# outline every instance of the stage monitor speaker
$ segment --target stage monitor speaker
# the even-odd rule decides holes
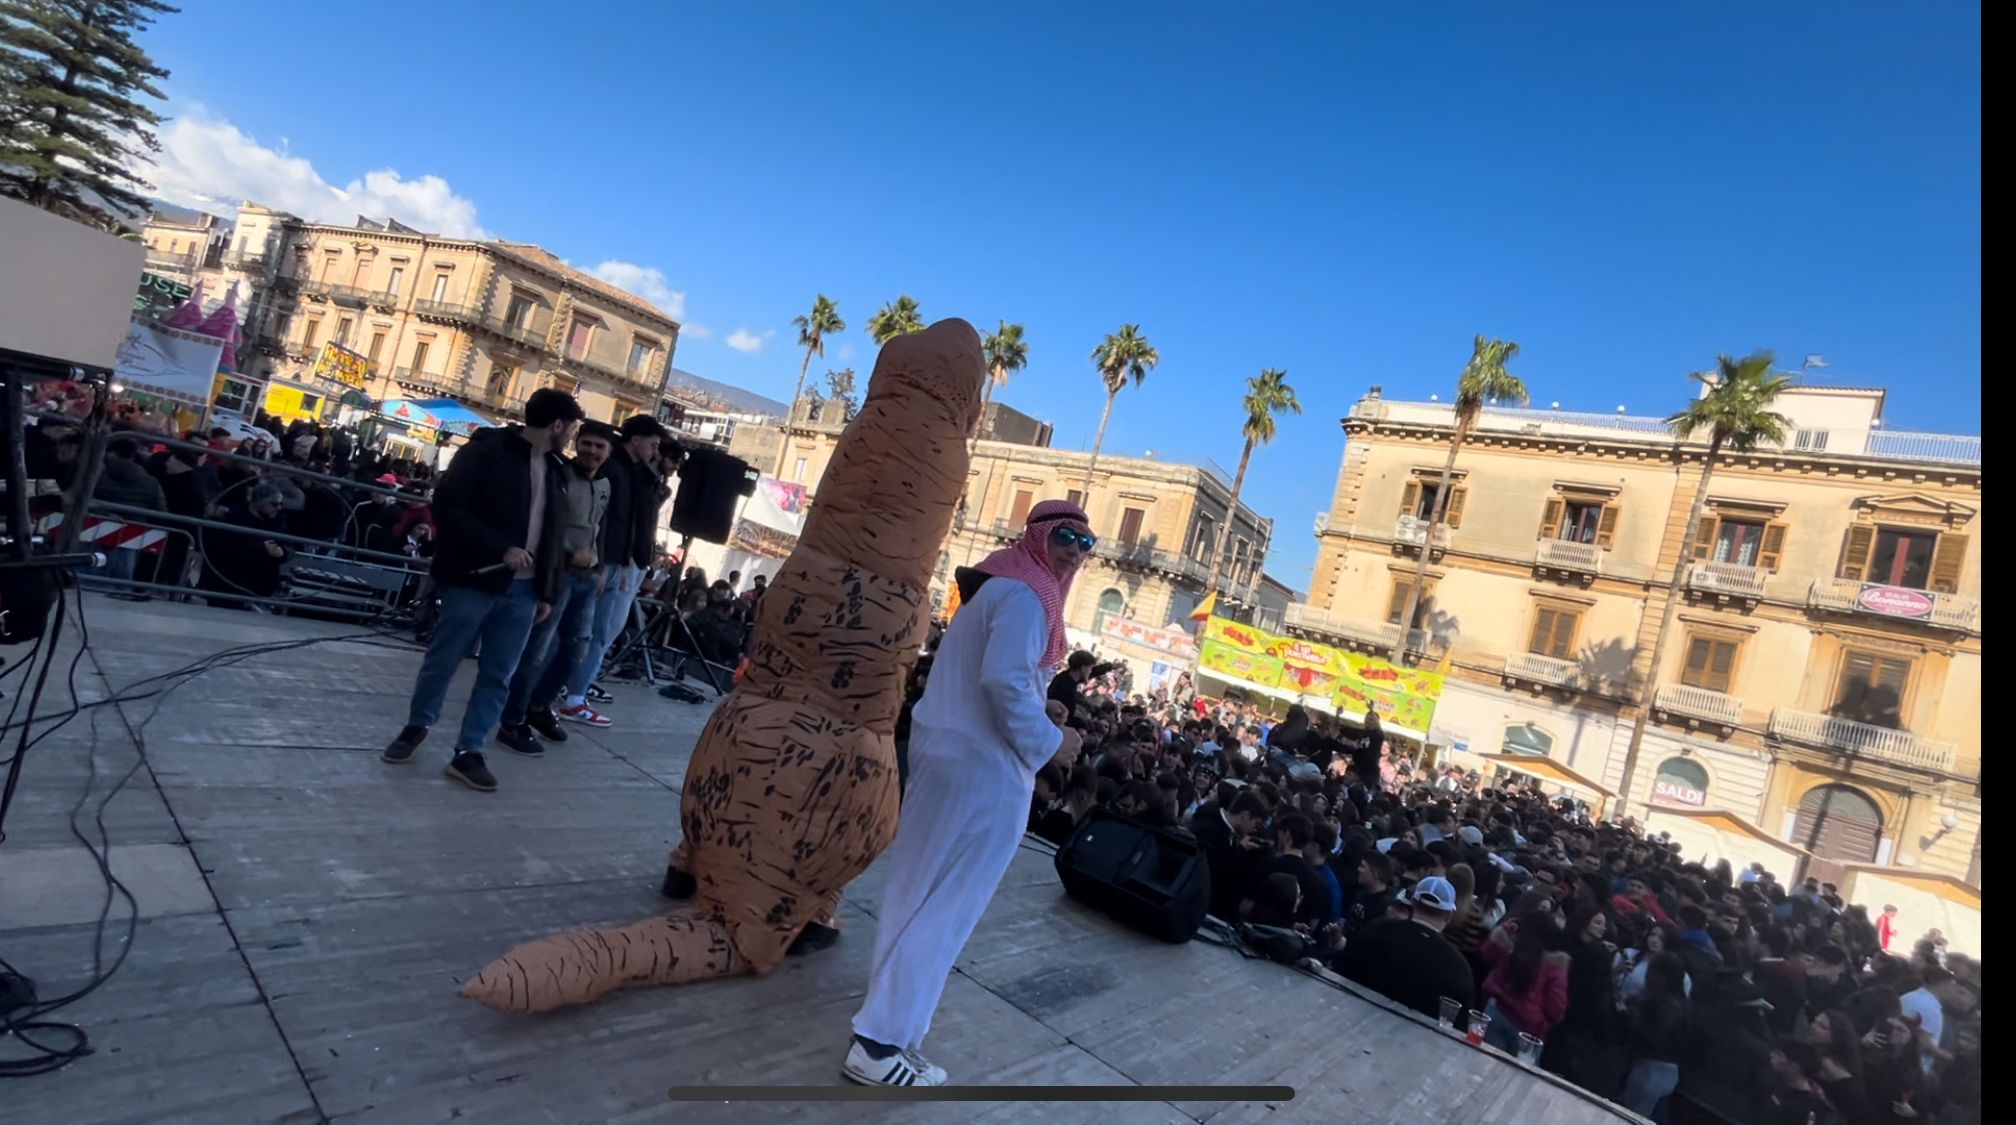
[[[701,446],[689,449],[678,471],[679,485],[672,502],[671,528],[679,534],[718,544],[725,544],[732,531],[739,499],[754,492],[751,467],[745,462],[717,448]]]
[[[1172,830],[1152,827],[1101,807],[1089,811],[1056,855],[1055,864],[1067,893],[1130,927],[1174,944],[1189,941],[1205,919],[1210,901],[1209,862],[1194,839]]]

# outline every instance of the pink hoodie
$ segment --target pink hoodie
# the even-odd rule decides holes
[[[1518,1030],[1542,1039],[1565,1016],[1568,1005],[1568,970],[1554,957],[1545,957],[1524,995],[1515,994],[1507,976],[1509,956],[1497,942],[1487,941],[1480,948],[1480,955],[1493,966],[1483,985],[1483,994],[1495,1000],[1501,1013]]]

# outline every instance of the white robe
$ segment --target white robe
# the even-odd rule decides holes
[[[959,610],[936,652],[925,694],[913,712],[906,788],[897,833],[887,855],[888,869],[867,995],[852,1027],[863,1038],[907,1049],[920,1047],[956,959],[990,901],[1026,830],[1035,773],[1055,755],[1064,735],[1045,715],[1047,621],[1038,595],[1024,582],[994,576]]]

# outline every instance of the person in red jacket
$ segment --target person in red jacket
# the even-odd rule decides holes
[[[1568,1012],[1569,956],[1556,950],[1561,938],[1561,923],[1551,910],[1538,910],[1513,924],[1502,925],[1480,949],[1481,958],[1492,967],[1481,988],[1487,998],[1486,1014],[1492,1019],[1486,1030],[1486,1042],[1508,1053],[1518,1053],[1520,1032],[1543,1040]]]
[[[1895,926],[1898,909],[1895,905],[1885,905],[1876,923],[1876,928],[1879,946],[1883,952],[1889,952],[1895,935]]]

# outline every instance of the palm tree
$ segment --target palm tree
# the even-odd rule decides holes
[[[1159,364],[1159,354],[1149,341],[1139,333],[1139,324],[1123,324],[1118,332],[1108,335],[1090,356],[1108,393],[1091,456],[1085,474],[1085,491],[1089,499],[1094,472],[1117,393],[1131,381],[1137,387],[1144,382],[1148,371]]]
[[[1283,413],[1301,414],[1301,406],[1292,387],[1285,382],[1285,370],[1264,368],[1260,374],[1248,380],[1247,391],[1241,402],[1247,415],[1242,428],[1245,443],[1233,483],[1227,517],[1220,527],[1213,547],[1212,562],[1206,588],[1207,594],[1215,589],[1225,563],[1231,528],[1236,520],[1245,475],[1256,446],[1270,443],[1276,435],[1276,416]]]
[[[822,293],[817,295],[810,313],[793,318],[793,324],[798,328],[798,344],[806,349],[796,387],[788,408],[785,431],[788,436],[790,414],[795,411],[804,392],[805,381],[810,362],[815,355],[823,356],[826,337],[843,331],[847,328],[837,311],[837,304]],[[780,442],[779,460],[772,475],[781,477],[790,442],[786,440]]]
[[[1431,506],[1429,523],[1418,556],[1416,570],[1400,616],[1398,632],[1389,657],[1396,666],[1402,662],[1435,541],[1443,522],[1452,489],[1453,470],[1458,452],[1486,402],[1526,403],[1529,397],[1525,383],[1507,370],[1507,364],[1519,354],[1519,344],[1480,335],[1474,337],[1472,356],[1460,374],[1454,405],[1454,427],[1447,456]]]
[[[923,330],[925,326],[921,318],[918,301],[906,295],[901,295],[894,301],[886,304],[868,321],[867,330],[878,345],[883,345],[898,336]]]
[[[997,332],[989,335],[982,342],[989,378],[983,389],[981,418],[984,422],[986,408],[996,387],[1004,387],[1013,373],[1027,367],[1028,347],[1024,339],[1024,326],[1001,320]]]
[[[1709,443],[1667,591],[1661,624],[1651,653],[1649,688],[1654,688],[1691,562],[1710,484],[1719,458],[1724,451],[1750,452],[1762,444],[1782,443],[1792,425],[1790,419],[1770,409],[1776,398],[1790,386],[1794,376],[1773,370],[1774,354],[1763,350],[1739,360],[1721,355],[1714,373],[1697,373],[1693,376],[1711,389],[1666,421],[1682,442],[1705,431]],[[1649,690],[1635,717],[1617,795],[1617,810],[1626,810],[1652,704]]]

